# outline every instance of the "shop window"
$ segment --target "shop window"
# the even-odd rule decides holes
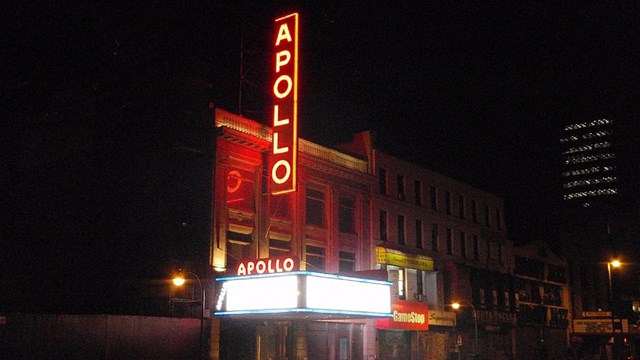
[[[342,272],[348,272],[355,271],[356,269],[356,254],[352,252],[346,251],[339,251],[339,271]]]
[[[387,178],[386,169],[380,167],[378,172],[379,178],[379,193],[383,195],[387,195]]]
[[[420,248],[419,249],[423,248],[423,225],[421,220],[415,220],[416,241],[416,248]]]
[[[405,229],[406,225],[405,222],[405,218],[403,215],[399,215],[397,219],[398,231],[398,244],[401,245],[405,245]]]
[[[379,213],[380,219],[379,218],[380,232],[380,240],[384,242],[388,241],[388,235],[387,216],[387,212],[384,210],[380,210],[380,215]]]
[[[325,271],[325,249],[322,247],[307,245],[306,248],[306,258],[307,270],[314,271]]]
[[[345,233],[355,234],[356,232],[355,217],[356,219],[356,209],[355,200],[349,198],[345,198],[341,197],[339,200],[339,231]]]
[[[306,191],[306,224],[324,227],[325,223],[325,196],[324,192],[315,189],[307,188]]]
[[[397,278],[398,286],[398,297],[401,301],[406,299],[406,288],[405,275],[405,271],[404,269],[400,269],[397,271],[398,275],[398,280]]]
[[[417,297],[415,300],[422,300],[422,299],[424,292],[424,286],[423,271],[417,269],[416,274],[416,283],[417,287],[416,291]]]

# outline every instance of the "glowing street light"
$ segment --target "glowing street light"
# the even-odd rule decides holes
[[[474,322],[474,337],[475,335],[474,341],[475,339],[474,346],[474,356],[476,356],[478,352],[478,331],[477,314],[475,308],[473,304],[465,301],[466,304],[472,309],[472,313]],[[458,310],[462,305],[458,302],[454,302],[450,305],[454,310]]]
[[[205,290],[199,277],[195,273],[191,272],[186,273],[194,276],[198,283],[200,288],[201,296],[200,322],[200,336],[199,340],[200,350],[200,358],[204,360],[204,342],[203,338],[204,332],[204,322],[205,300]],[[182,286],[186,282],[186,278],[183,274],[181,269],[179,269],[177,275],[171,280],[175,286]]]
[[[608,278],[609,296],[609,308],[611,315],[611,324],[612,328],[611,333],[613,343],[612,344],[612,352],[614,359],[617,355],[615,329],[614,327],[615,323],[615,318],[613,308],[613,300],[612,277],[612,272],[611,274],[612,267],[617,268],[621,266],[621,262],[617,259],[614,259],[607,263]]]

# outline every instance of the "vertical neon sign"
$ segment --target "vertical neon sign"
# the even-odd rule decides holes
[[[273,96],[273,140],[270,164],[271,192],[273,195],[296,191],[297,158],[297,129],[298,75],[298,14],[294,13],[275,20],[274,59],[274,81],[272,90]]]

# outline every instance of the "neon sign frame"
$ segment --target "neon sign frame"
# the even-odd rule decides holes
[[[270,178],[271,194],[275,195],[296,191],[297,165],[297,148],[298,136],[297,132],[298,112],[298,41],[299,35],[298,12],[275,19],[276,27],[274,46],[274,72],[275,78],[272,89],[273,99],[273,139],[270,166]]]

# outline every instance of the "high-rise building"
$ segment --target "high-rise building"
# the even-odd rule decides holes
[[[614,323],[614,317],[619,324],[636,323],[638,319],[637,306],[633,305],[640,297],[640,287],[635,285],[640,274],[640,258],[638,248],[640,236],[640,219],[638,189],[638,133],[634,121],[602,118],[596,120],[576,121],[565,125],[560,135],[561,153],[562,205],[559,213],[561,241],[571,269],[573,310],[575,336],[600,337],[605,344],[613,331],[610,324]],[[606,324],[606,330],[598,330],[593,326],[578,334],[581,324],[601,324]],[[609,264],[615,259],[622,261],[623,267],[613,270]],[[591,319],[594,314],[607,314],[605,319]],[[624,324],[614,331],[623,333],[627,331]],[[629,339],[629,343],[639,343],[636,339]]]
[[[585,207],[590,206],[592,201],[618,194],[618,188],[617,161],[614,137],[614,121],[606,119],[595,120],[568,124],[564,127],[561,140],[563,161],[562,173],[563,185],[563,200],[579,204]]]

